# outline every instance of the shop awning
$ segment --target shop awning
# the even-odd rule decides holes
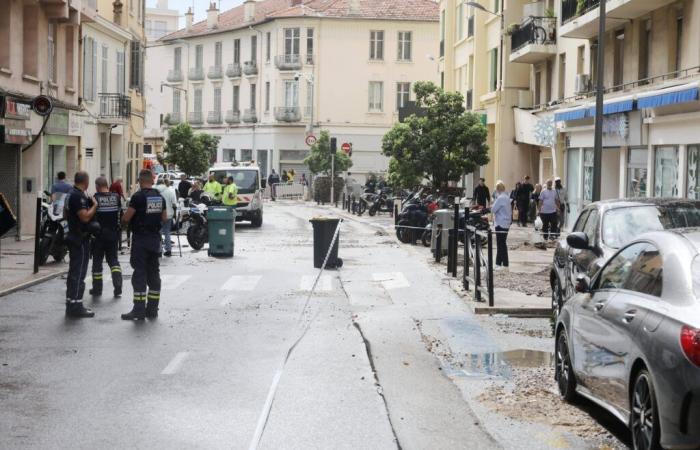
[[[603,114],[606,115],[627,112],[634,110],[634,96],[625,96],[604,101],[603,110]],[[594,104],[591,111],[591,117],[595,117],[595,104]]]
[[[699,99],[699,83],[696,82],[643,93],[637,95],[637,103],[639,109],[650,108],[656,108],[664,106],[689,102],[696,101]]]
[[[588,104],[580,106],[564,109],[555,112],[554,117],[554,122],[563,122],[567,121],[580,120],[588,117]]]

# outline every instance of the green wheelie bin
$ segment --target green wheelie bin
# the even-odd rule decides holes
[[[235,208],[224,206],[213,206],[208,208],[207,214],[208,226],[209,243],[208,256],[234,257],[234,241],[236,212]]]

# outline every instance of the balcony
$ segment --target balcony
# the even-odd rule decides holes
[[[287,54],[276,56],[275,60],[275,64],[278,69],[282,71],[291,71],[300,70],[302,67],[302,63],[300,55],[296,54]]]
[[[122,123],[128,121],[131,115],[131,100],[129,96],[117,93],[98,93],[100,108],[99,119],[101,123]]]
[[[227,77],[232,78],[240,78],[242,74],[242,69],[240,64],[238,63],[232,63],[227,66],[226,75]]]
[[[243,114],[242,121],[245,123],[257,123],[258,119],[257,117],[256,110],[254,109],[246,109]]]
[[[556,37],[556,28],[557,18],[549,17],[528,17],[511,35],[511,53],[509,58],[510,62],[533,64],[557,54]]]
[[[258,70],[257,61],[247,61],[245,62],[244,63],[243,70],[243,74],[247,76],[254,76],[258,75]]]
[[[591,39],[597,36],[599,23],[599,10],[600,0],[562,0],[561,6],[562,16],[562,23],[559,33],[561,37]],[[626,24],[630,20],[638,18],[653,11],[673,3],[675,0],[606,0],[606,29],[611,29]]]
[[[193,111],[188,114],[188,122],[193,125],[202,125],[203,123],[203,115],[201,111]]]
[[[294,107],[279,107],[274,110],[275,115],[275,119],[280,122],[288,122],[286,123],[301,122],[301,111],[300,107],[296,106]]]
[[[204,71],[202,67],[192,67],[194,68],[190,68],[188,73],[188,77],[190,81],[200,81],[204,80]]]
[[[210,66],[207,75],[208,78],[214,80],[218,80],[223,78],[223,70],[222,66]]]
[[[207,118],[207,123],[216,125],[221,124],[223,124],[221,111],[209,111]]]
[[[177,125],[181,123],[181,116],[180,112],[173,112],[166,115],[163,120],[163,123],[167,125],[172,126]]]
[[[239,110],[227,110],[225,118],[225,122],[230,125],[237,124],[241,122],[241,115]]]
[[[166,80],[171,83],[176,83],[184,81],[183,80],[183,74],[181,70],[179,69],[170,69],[168,73]]]

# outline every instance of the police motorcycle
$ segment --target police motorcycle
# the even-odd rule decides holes
[[[65,238],[68,232],[68,224],[64,217],[64,206],[67,195],[61,193],[55,201],[51,201],[51,194],[44,190],[44,197],[41,202],[39,256],[39,264],[43,265],[47,263],[49,256],[52,256],[54,260],[58,262],[63,261],[68,252],[67,244]]]
[[[379,193],[374,195],[372,203],[368,211],[369,215],[373,217],[378,213],[383,212],[389,213],[393,212],[394,206],[394,198],[389,196],[390,188],[385,188],[381,189]]]
[[[421,197],[423,189],[419,189],[412,194],[403,202],[402,209],[398,216],[398,221],[396,227],[396,235],[400,242],[405,243],[413,243],[422,235],[422,231],[429,223],[428,202]]]
[[[199,204],[191,204],[188,211],[189,224],[186,235],[188,242],[192,249],[197,250],[201,250],[208,241],[208,227],[207,214],[208,208],[217,202],[210,193],[202,193]]]

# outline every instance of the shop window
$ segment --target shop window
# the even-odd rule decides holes
[[[673,146],[660,146],[655,149],[654,197],[676,197],[678,193],[678,148]]]
[[[593,189],[594,167],[594,149],[588,148],[584,150],[584,160],[583,183],[583,197],[584,203],[592,202],[593,198]]]
[[[627,183],[626,196],[629,198],[642,198],[647,197],[648,185],[648,169],[647,164],[648,150],[645,148],[631,148],[628,153],[627,166]]]
[[[39,57],[39,44],[38,40],[39,32],[39,19],[38,21],[39,8],[33,5],[28,5],[23,7],[23,74],[35,77],[38,77]]]
[[[700,145],[692,145],[688,147],[688,155],[687,178],[688,189],[687,190],[687,197],[691,199],[700,200]]]
[[[581,202],[581,164],[580,154],[581,150],[576,148],[569,148],[567,151],[567,167],[566,176],[569,204],[568,202],[569,210],[567,219],[567,223],[573,223],[582,207]]]

